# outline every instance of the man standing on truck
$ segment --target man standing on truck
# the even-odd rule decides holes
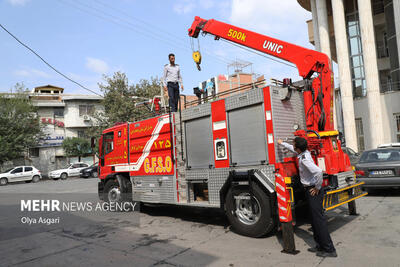
[[[280,138],[277,143],[297,154],[300,178],[302,184],[305,190],[311,213],[313,234],[314,239],[317,244],[316,247],[309,248],[308,251],[313,252],[317,252],[316,256],[325,257],[337,257],[337,253],[332,241],[327,227],[327,223],[323,208],[324,189],[322,186],[323,177],[322,170],[315,164],[310,152],[307,149],[307,141],[305,138],[297,137],[294,140],[294,146],[284,142]]]
[[[182,92],[184,89],[180,72],[180,68],[178,64],[175,64],[175,55],[171,53],[168,57],[169,57],[169,59],[170,63],[164,66],[164,70],[162,82],[164,87],[164,91],[168,90],[169,102],[170,111],[175,112],[177,111],[179,97],[179,83],[181,86]]]

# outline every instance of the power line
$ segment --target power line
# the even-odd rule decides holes
[[[183,44],[186,45],[186,41],[182,37],[175,34],[171,32],[168,32],[164,29],[158,26],[156,26],[146,21],[132,16],[128,13],[122,10],[116,8],[111,5],[110,5],[99,0],[92,0],[95,2],[99,3],[107,8],[111,9],[129,18],[145,25],[146,26],[150,27],[149,29],[150,31],[154,31],[154,29],[158,29],[160,31],[156,33],[159,34],[163,34],[169,38],[170,38],[170,36],[174,37],[173,41],[179,41]],[[219,55],[216,55],[206,50],[205,49],[204,53],[214,57],[218,58],[226,64],[230,63],[230,59]],[[188,37],[191,39],[193,38]]]
[[[0,23],[0,27],[11,36],[19,43],[30,51],[35,55],[49,67],[54,70],[54,71],[68,80],[74,83],[82,88],[95,94],[101,97],[103,97],[103,96],[92,90],[75,81],[58,70],[49,63],[44,59],[36,52],[27,45],[21,41],[14,35],[9,31],[1,24]]]
[[[243,49],[247,51],[255,54],[266,58],[270,60],[275,61],[275,62],[283,64],[297,69],[297,67],[289,63],[287,63],[283,61],[273,58],[270,56],[263,54],[262,54],[251,49],[243,46],[241,46],[233,42],[224,39],[220,39],[223,41],[233,45],[239,48]]]
[[[72,3],[68,1],[64,0],[58,0],[62,3],[69,6],[80,10],[83,12],[110,22],[115,24],[126,28],[139,33],[148,37],[151,39],[156,39],[161,42],[166,43],[172,46],[180,48],[192,52],[189,48],[185,46],[180,43],[176,43],[177,40],[173,39],[166,38],[161,36],[160,37],[158,32],[157,34],[150,30],[146,31],[141,30],[134,24],[128,20],[118,17],[110,13],[105,12],[100,9],[80,2],[76,2]],[[229,62],[224,59],[220,58],[216,55],[212,55],[214,59],[226,64]]]

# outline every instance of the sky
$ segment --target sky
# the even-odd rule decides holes
[[[195,49],[199,47],[202,55],[202,71],[198,71],[192,57],[191,43],[187,31],[196,15],[206,19],[214,19],[285,41],[313,49],[309,41],[306,21],[311,19],[311,13],[305,10],[294,0],[157,0],[84,0],[0,0],[0,23],[13,34],[61,72],[95,92],[100,92],[98,84],[104,82],[103,75],[112,76],[114,72],[119,71],[126,73],[130,84],[138,83],[140,79],[161,78],[164,65],[168,63],[168,53],[176,54],[176,62],[180,65],[186,94],[193,94],[192,88],[197,86],[201,82],[219,74],[228,74],[227,65],[235,60],[251,62],[253,72],[264,75],[268,79],[272,78],[279,79],[290,77],[294,80],[300,80],[296,69],[273,61],[222,41],[216,41],[210,36],[199,36],[198,40],[194,39],[193,45]],[[92,94],[62,77],[47,66],[28,50],[0,28],[0,92],[10,91],[17,83],[23,83],[28,89],[49,84],[65,88],[64,93],[77,94]]]

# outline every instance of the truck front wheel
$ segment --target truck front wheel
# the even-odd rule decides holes
[[[103,196],[103,200],[108,203],[117,203],[117,204],[114,211],[131,211],[135,209],[136,205],[131,205],[132,203],[132,199],[131,194],[130,192],[126,192],[120,185],[117,179],[111,179],[106,182],[106,183],[104,187]]]
[[[122,195],[120,187],[118,181],[114,180],[109,180],[106,184],[104,188],[104,200],[107,202],[122,202]]]
[[[259,237],[268,233],[274,229],[274,219],[272,213],[270,198],[257,184],[253,183],[252,193],[251,195],[248,187],[231,187],[228,192],[225,200],[226,206],[226,214],[233,230],[239,234],[251,237]]]

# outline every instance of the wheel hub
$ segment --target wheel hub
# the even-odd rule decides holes
[[[111,202],[116,202],[120,201],[121,197],[121,192],[119,188],[117,187],[115,187],[111,189],[108,193],[108,200]]]
[[[247,225],[252,225],[256,223],[259,219],[261,215],[261,208],[259,203],[257,199],[253,197],[251,197],[249,193],[242,193],[235,197],[236,211],[235,210],[236,215],[240,222]]]

